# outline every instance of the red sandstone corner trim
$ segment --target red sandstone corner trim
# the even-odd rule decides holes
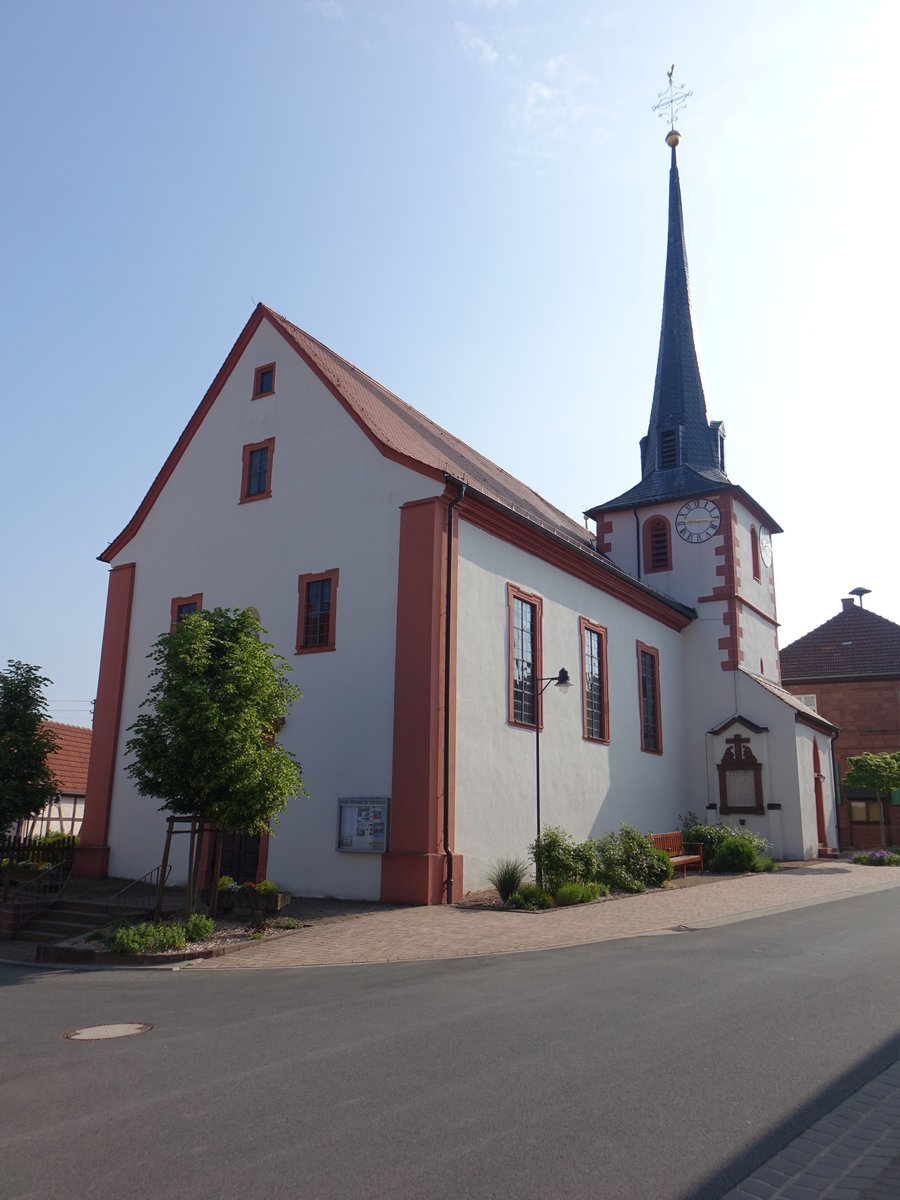
[[[107,602],[86,794],[81,831],[81,849],[85,849],[78,870],[96,872],[108,855],[107,843],[127,659],[136,565],[128,562],[110,570]]]
[[[609,554],[612,550],[612,544],[608,539],[607,535],[612,533],[614,529],[614,523],[612,518],[603,517],[598,515],[596,519],[596,529],[597,549],[599,553]]]
[[[443,670],[444,602],[448,496],[401,505],[395,664],[393,753],[389,850],[381,858],[381,897],[382,901],[427,904],[442,903],[445,897],[445,859],[442,846],[443,808],[442,752],[443,748]],[[449,807],[451,851],[453,847],[455,815],[453,788],[455,775],[451,758]],[[455,651],[449,662],[451,703],[456,703]],[[454,854],[454,885],[462,892],[462,857]],[[456,610],[456,570],[451,571],[451,605]],[[456,557],[457,543],[455,530],[451,554]]]

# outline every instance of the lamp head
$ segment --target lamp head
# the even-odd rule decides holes
[[[561,668],[555,682],[555,686],[564,692],[568,690],[572,686],[570,677],[568,672],[565,668]]]

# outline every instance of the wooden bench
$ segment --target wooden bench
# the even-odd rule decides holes
[[[699,864],[699,870],[703,872],[703,849],[701,843],[688,843],[687,848],[694,847],[698,853],[686,853],[686,848],[683,842],[681,831],[658,834],[651,834],[654,846],[667,852],[673,865],[677,867],[682,867],[684,876],[686,877],[687,866],[695,863]]]

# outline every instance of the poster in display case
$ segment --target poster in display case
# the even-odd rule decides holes
[[[339,798],[337,850],[360,853],[384,853],[387,848],[389,798],[368,798]]]

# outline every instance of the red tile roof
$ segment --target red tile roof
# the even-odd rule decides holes
[[[802,680],[856,678],[863,676],[900,675],[900,626],[870,610],[854,604],[780,651],[782,681],[791,683]]]
[[[441,427],[349,362],[272,309],[262,306],[264,312],[323,379],[372,439],[400,457],[468,483],[484,494],[584,548],[591,548],[591,539],[586,529],[519,480]]]
[[[50,764],[57,780],[59,793],[66,795],[85,795],[92,734],[92,729],[50,721],[43,722],[56,735],[57,743],[55,750],[50,754]]]

